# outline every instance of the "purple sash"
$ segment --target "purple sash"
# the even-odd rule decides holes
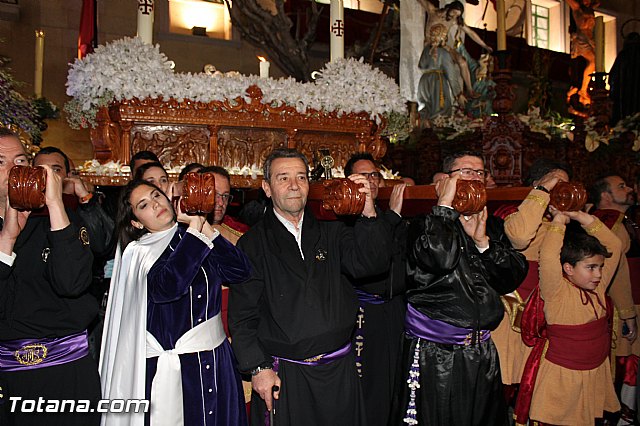
[[[377,305],[386,303],[386,301],[381,297],[380,296],[371,294],[364,291],[363,290],[355,289],[356,294],[358,298],[359,302],[369,304],[375,304]]]
[[[87,330],[71,335],[59,338],[27,339],[22,339],[10,341],[0,341],[0,371],[4,372],[36,369],[60,365],[75,361],[88,355],[89,351],[87,335]]]
[[[274,371],[278,372],[278,366],[280,360],[303,365],[315,366],[324,365],[328,364],[347,355],[351,349],[351,342],[349,341],[343,346],[335,351],[322,354],[301,360],[293,360],[281,357],[273,357],[274,361]]]
[[[476,341],[485,342],[490,339],[490,330],[484,330],[475,331],[472,329],[463,328],[451,325],[442,321],[432,319],[417,310],[408,303],[405,320],[405,331],[411,336],[424,339],[433,342],[441,344],[452,344],[470,346]]]

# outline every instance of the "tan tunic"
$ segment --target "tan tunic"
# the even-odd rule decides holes
[[[608,358],[598,367],[592,370],[571,370],[552,363],[542,358],[533,394],[530,413],[530,418],[539,421],[556,425],[593,425],[595,418],[602,417],[604,410],[614,412],[620,410],[620,406],[614,390]],[[582,305],[580,290],[564,278],[559,258],[562,245],[565,227],[553,224],[547,231],[540,252],[540,285],[541,295],[545,302],[545,316],[548,324],[578,325],[596,320],[596,311],[599,319],[606,314],[606,309],[602,307],[594,299],[595,311],[590,304]],[[621,241],[601,222],[597,219],[586,231],[597,237],[613,255],[605,261],[601,283],[595,291],[604,305],[605,290],[615,271],[621,252]]]
[[[612,299],[616,308],[617,313],[620,320],[631,318],[635,316],[640,310],[640,305],[633,305],[632,290],[628,263],[626,256],[622,255],[617,270],[608,292]],[[628,340],[622,336],[622,327],[623,321],[615,321],[616,326],[613,337],[613,347],[615,356],[640,355],[640,339],[636,339],[632,345]],[[622,222],[624,216],[621,212],[620,218],[611,229],[616,236],[622,241],[622,253],[626,253],[630,247],[630,237]]]
[[[522,252],[529,261],[538,261],[539,248],[549,223],[543,217],[549,201],[549,195],[543,191],[533,189],[518,207],[518,211],[505,218],[505,232],[514,247]],[[524,366],[532,348],[525,345],[522,341],[520,333],[512,329],[509,316],[505,311],[505,316],[496,330],[492,331],[492,338],[499,354],[502,379],[503,383],[508,385],[520,383]]]

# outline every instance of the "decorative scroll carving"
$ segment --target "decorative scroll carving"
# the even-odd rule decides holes
[[[147,150],[156,153],[163,164],[179,165],[194,162],[205,164],[209,163],[209,131],[206,127],[180,126],[134,125],[130,131],[132,136],[131,145],[132,152],[138,152],[143,150]]]
[[[287,135],[283,130],[240,128],[224,127],[219,130],[217,143],[218,147],[218,157],[212,160],[216,164],[225,167],[239,167],[256,165],[261,168],[268,155],[274,148],[287,146]]]
[[[502,115],[490,117],[485,123],[483,130],[483,143],[482,150],[485,161],[485,167],[489,169],[495,180],[498,184],[517,186],[521,184],[523,179],[522,166],[522,158],[523,136],[525,126],[518,118],[511,114],[500,114]]]
[[[335,167],[343,167],[354,152],[358,152],[358,146],[353,135],[343,134],[337,134],[327,135],[322,133],[306,132],[298,132],[296,147],[301,152],[309,159],[313,159],[316,151],[327,150],[334,160]]]
[[[582,183],[576,182],[558,182],[551,191],[549,204],[561,211],[581,211],[587,202],[587,192]]]
[[[366,195],[358,191],[361,185],[343,177],[342,179],[331,179],[323,181],[324,191],[322,202],[322,207],[327,210],[332,210],[335,214],[342,215],[354,215],[361,214],[364,208]]]
[[[133,99],[114,102],[107,108],[100,111],[97,118],[98,127],[90,133],[96,156],[100,161],[117,160],[126,165],[132,153],[140,149],[148,149],[159,155],[161,160],[173,164],[182,164],[193,161],[208,163],[212,162],[228,167],[261,166],[266,156],[275,146],[301,147],[310,160],[317,147],[328,146],[338,165],[343,164],[351,153],[364,150],[372,153],[375,159],[382,157],[386,151],[386,142],[379,137],[386,124],[384,120],[379,126],[365,113],[338,115],[337,111],[328,113],[312,110],[300,113],[292,107],[275,103],[264,104],[261,90],[256,86],[250,86],[246,91],[248,96],[235,99],[205,103],[186,99],[181,102],[175,99]]]

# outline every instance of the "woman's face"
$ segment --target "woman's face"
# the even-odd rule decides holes
[[[169,181],[168,176],[166,172],[163,168],[157,167],[152,167],[145,171],[142,177],[145,181],[155,184],[157,186],[166,194],[169,186]]]
[[[140,229],[145,228],[150,232],[158,232],[166,230],[172,227],[175,221],[173,208],[166,196],[155,188],[143,184],[135,188],[132,192],[129,198],[133,213],[137,220],[131,220],[133,226]]]

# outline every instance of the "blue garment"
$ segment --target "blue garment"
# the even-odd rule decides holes
[[[439,115],[451,115],[455,97],[462,92],[461,80],[459,77],[459,69],[453,61],[449,52],[444,47],[437,47],[433,48],[427,45],[424,49],[420,58],[418,66],[423,72],[418,85],[418,94],[419,110],[422,117],[427,119],[431,119]]]
[[[179,226],[171,242],[149,272],[147,278],[148,296],[147,329],[166,350],[174,348],[177,340],[187,331],[220,313],[222,297],[221,283],[237,283],[246,280],[250,273],[249,262],[242,252],[221,236],[213,240],[214,247],[210,249],[203,241]],[[247,424],[245,402],[236,360],[227,339],[215,350],[181,355],[184,419],[184,424],[189,426],[210,425],[230,426]],[[152,380],[157,368],[157,358],[147,359],[146,394],[149,399]]]

